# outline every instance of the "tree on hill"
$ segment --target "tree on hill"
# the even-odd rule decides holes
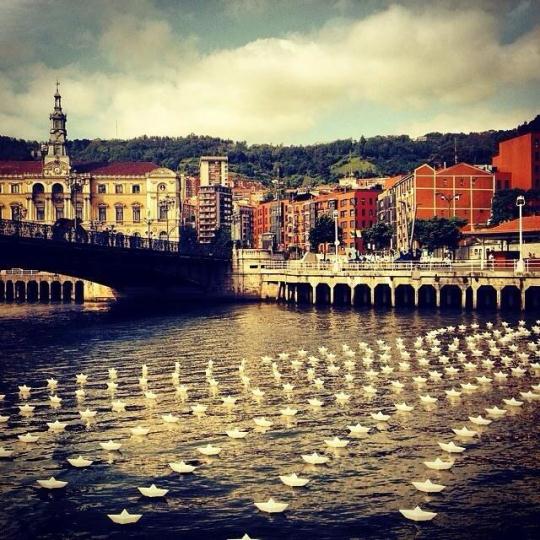
[[[451,250],[455,250],[458,246],[459,241],[462,237],[461,228],[467,223],[465,219],[453,217],[449,219],[445,218],[434,217],[427,220],[416,220],[415,227],[414,238],[421,246],[426,248],[431,253],[437,249],[445,247]]]
[[[526,204],[523,208],[523,216],[536,214],[540,209],[540,190],[530,190],[526,191],[518,188],[513,189],[507,189],[496,191],[492,203],[492,215],[490,221],[490,225],[496,225],[502,222],[517,219],[519,215],[519,210],[516,204],[516,200],[519,195],[524,196]]]

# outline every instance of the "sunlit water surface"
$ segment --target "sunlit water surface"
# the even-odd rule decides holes
[[[440,398],[438,406],[430,410],[419,403],[419,392],[410,379],[420,368],[411,360],[411,371],[367,379],[359,355],[352,387],[344,382],[343,343],[358,351],[358,341],[366,341],[377,351],[377,338],[394,345],[400,336],[412,352],[414,338],[440,326],[501,321],[499,314],[464,314],[460,312],[361,311],[252,305],[204,307],[186,312],[148,315],[142,307],[119,310],[101,306],[0,306],[1,341],[0,394],[6,394],[0,413],[11,417],[1,428],[0,445],[16,451],[16,459],[0,460],[1,538],[239,538],[245,533],[260,539],[519,538],[540,538],[539,402],[530,403],[484,430],[449,471],[428,471],[422,461],[442,455],[436,443],[453,439],[452,427],[461,427],[471,414],[485,414],[484,408],[528,389],[538,378],[512,378],[502,385],[494,384],[452,403],[445,398],[444,390],[473,378],[469,375],[430,384],[420,392]],[[326,380],[324,390],[316,390],[306,377],[306,364],[295,374],[288,361],[278,361],[283,377],[278,385],[269,366],[261,365],[260,356],[296,351],[302,347],[318,356],[319,345],[336,352],[340,372],[330,376],[323,361],[316,374]],[[374,428],[366,438],[352,438],[348,448],[335,452],[325,446],[324,438],[348,436],[347,425],[359,422]],[[106,385],[110,366],[118,369],[118,390],[114,396],[127,402],[126,413],[113,413]],[[439,514],[432,522],[416,524],[405,520],[397,510],[418,505]],[[245,357],[251,385],[267,392],[259,404],[241,384],[237,365]],[[284,514],[262,514],[252,503],[271,497],[290,504]],[[33,387],[29,403],[37,407],[32,417],[19,416],[18,384]],[[442,493],[429,496],[416,490],[409,482],[428,478],[448,486]],[[116,526],[106,516],[124,509],[144,515],[136,525]],[[148,366],[149,389],[159,395],[154,406],[144,398],[138,383],[143,362]],[[171,378],[175,360],[180,362],[180,383],[189,386],[188,401],[182,401],[175,393]],[[57,377],[62,408],[50,409],[45,379]],[[162,499],[143,498],[136,488],[154,483],[171,491]],[[311,480],[305,488],[287,488],[277,477],[294,472]],[[315,450],[332,457],[328,465],[308,467],[300,457]],[[36,480],[52,476],[69,482],[64,490],[49,491],[37,487]],[[198,465],[195,475],[174,474],[167,463],[182,460]],[[85,402],[75,402],[75,374],[88,374]],[[205,375],[208,360],[214,360],[213,376],[219,383],[219,395],[211,396]],[[195,449],[210,442],[223,448],[219,458],[204,458]],[[88,469],[71,468],[65,458],[80,454],[95,461]],[[245,440],[231,440],[223,433],[233,425],[251,431]],[[252,418],[264,415],[275,422],[265,434],[256,430]],[[87,408],[97,410],[97,421],[85,427],[77,411]],[[47,432],[46,422],[69,421],[67,431],[57,435]],[[112,439],[123,443],[120,452],[103,452],[98,443]],[[39,431],[40,441],[29,446],[17,441],[17,435]],[[378,425],[369,415],[379,410],[393,414],[387,425]],[[353,395],[349,405],[337,406],[333,395],[341,389]],[[221,397],[229,394],[240,397],[232,413],[223,408]],[[206,417],[194,418],[189,407],[198,402],[208,405]],[[396,414],[393,403],[406,401],[416,407],[412,413]],[[128,429],[138,425],[151,429],[145,438],[132,438]],[[160,419],[167,412],[182,416],[179,424],[171,427]],[[289,422],[278,411],[288,404],[300,412]],[[398,396],[392,392],[389,381],[399,378],[406,386]],[[323,407],[315,411],[306,401],[313,396],[325,401]],[[368,399],[361,386],[373,383],[379,392]],[[295,386],[289,399],[281,387],[288,381]],[[506,315],[502,317],[515,325],[518,316]],[[400,360],[394,347],[393,362]]]

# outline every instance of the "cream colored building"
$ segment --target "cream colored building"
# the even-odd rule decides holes
[[[173,171],[148,162],[76,163],[71,161],[66,145],[67,134],[66,125],[67,117],[62,108],[58,86],[54,98],[54,109],[50,116],[51,125],[49,141],[41,147],[41,159],[33,161],[0,161],[0,219],[18,219],[50,224],[61,218],[74,219],[87,230],[109,230],[119,233],[144,237],[178,240],[181,211],[181,178]]]

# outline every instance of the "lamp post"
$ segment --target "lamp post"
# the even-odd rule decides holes
[[[523,238],[522,215],[522,210],[525,203],[525,197],[521,195],[516,198],[516,205],[519,211],[519,258],[516,265],[516,271],[522,273],[524,272],[525,268],[523,256]]]
[[[336,262],[337,260],[339,243],[338,234],[338,217],[339,213],[337,209],[336,208],[333,212],[334,223],[335,241],[334,239],[335,248],[335,252]]]
[[[450,216],[450,210],[451,204],[455,201],[459,200],[461,196],[461,193],[457,193],[452,195],[447,195],[443,193],[437,191],[437,195],[440,196],[440,199],[446,201],[448,204],[448,210],[449,216],[448,214],[449,219],[454,216]],[[454,210],[453,214],[455,214],[455,207],[454,205]]]
[[[150,239],[150,235],[151,233],[150,228],[154,220],[150,218],[150,211],[148,211],[146,216],[143,221],[146,225],[147,231],[146,231],[148,242]]]
[[[76,174],[75,170],[66,177],[66,183],[70,191],[71,200],[73,208],[75,238],[77,238],[77,193],[81,191],[83,186],[87,183],[88,179]]]

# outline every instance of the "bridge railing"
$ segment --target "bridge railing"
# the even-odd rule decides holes
[[[409,272],[416,271],[459,272],[505,272],[514,273],[518,271],[516,260],[495,261],[470,259],[468,260],[444,261],[371,261],[357,262],[323,261],[313,262],[291,261],[266,261],[260,266],[265,270],[271,271],[312,272],[341,272],[405,271]],[[524,271],[528,273],[540,272],[540,259],[524,259]]]
[[[226,258],[227,254],[217,246],[206,245],[195,243],[188,246],[181,246],[180,242],[159,239],[145,238],[138,236],[126,235],[120,232],[104,231],[87,231],[81,227],[76,230],[72,227],[63,227],[27,221],[7,220],[0,220],[0,236],[8,236],[68,242],[72,244],[91,245],[112,248],[118,248],[138,250],[146,250],[187,255]]]

